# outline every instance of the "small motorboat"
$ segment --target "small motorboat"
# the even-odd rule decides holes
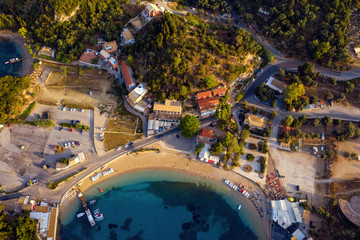
[[[89,202],[90,206],[91,205],[97,202],[96,201],[95,199],[91,200]]]
[[[241,210],[241,207],[243,206],[239,205],[238,208],[238,210]]]
[[[97,210],[94,210],[94,214],[95,216],[99,214],[100,214],[100,210],[99,209],[95,209]]]
[[[82,213],[77,214],[77,218],[79,218],[85,215],[85,212],[80,212]]]
[[[98,191],[103,192],[103,189],[102,188],[98,188]]]
[[[10,63],[11,62],[7,61],[5,63],[6,65]]]
[[[100,213],[95,216],[95,221],[100,221],[104,219],[103,214],[100,214]]]

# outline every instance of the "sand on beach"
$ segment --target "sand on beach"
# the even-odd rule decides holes
[[[18,75],[21,76],[30,75],[33,71],[33,59],[29,52],[29,51],[26,46],[26,41],[19,33],[13,32],[9,30],[4,30],[0,31],[0,39],[5,39],[14,42],[20,49],[24,59],[23,61],[22,70],[20,74]]]
[[[83,192],[100,182],[108,180],[120,174],[143,170],[164,170],[175,171],[186,174],[200,176],[215,181],[223,183],[226,178],[237,184],[243,183],[247,189],[253,188],[253,190],[260,190],[259,186],[248,179],[234,172],[221,169],[211,164],[192,160],[188,155],[167,149],[162,148],[160,144],[156,143],[149,146],[150,147],[162,149],[160,153],[152,152],[142,152],[129,155],[125,155],[104,165],[78,182],[79,189]],[[256,209],[250,200],[244,198],[247,204],[246,204],[256,216],[257,222],[261,222],[263,229],[269,237],[270,227],[269,222],[262,220],[258,214]],[[91,177],[97,173],[108,169],[113,167],[114,173],[107,176],[103,176],[98,180],[94,182],[91,181]]]

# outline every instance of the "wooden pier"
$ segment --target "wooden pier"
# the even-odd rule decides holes
[[[96,224],[90,210],[88,209],[85,197],[84,196],[81,192],[82,191],[78,190],[78,196],[80,199],[85,210],[85,212],[91,226],[94,226]]]

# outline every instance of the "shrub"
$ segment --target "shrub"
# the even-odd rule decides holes
[[[33,124],[40,127],[51,127],[55,126],[55,124],[53,120],[49,119],[42,119],[39,121],[38,119],[34,119]]]
[[[201,142],[197,144],[196,148],[194,153],[196,154],[200,153],[204,146],[205,146],[203,142],[202,144]]]
[[[258,143],[258,148],[259,152],[266,153],[269,151],[268,144],[267,146],[267,141],[263,141]]]
[[[32,110],[35,105],[36,102],[32,102],[34,103],[31,103],[25,111],[21,114],[20,118],[24,120],[28,117]]]
[[[267,166],[266,162],[267,164],[267,159],[265,157],[261,156],[259,162],[260,160],[261,166],[260,172],[262,173],[266,173],[265,172]]]
[[[256,150],[257,149],[257,145],[253,143],[252,142],[249,146],[250,149],[252,150]]]
[[[60,159],[60,163],[67,164],[69,164],[69,159],[65,158],[61,158],[63,159]]]
[[[247,160],[251,162],[252,161],[255,159],[254,155],[250,154],[247,154],[246,159],[247,157]]]

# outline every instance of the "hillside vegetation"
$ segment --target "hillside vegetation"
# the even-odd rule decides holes
[[[29,87],[29,79],[27,76],[23,77],[18,77],[6,76],[1,78],[0,79],[0,100],[1,98],[0,105],[0,122],[3,122],[19,114],[21,109],[25,102],[24,94],[25,90]]]
[[[166,98],[175,99],[186,98],[195,88],[210,88],[217,85],[212,80],[213,76],[220,82],[229,83],[239,76],[239,74],[249,71],[252,72],[254,67],[259,64],[256,56],[260,54],[268,56],[263,49],[247,31],[203,22],[196,16],[190,15],[185,18],[169,14],[165,14],[161,19],[155,22],[149,28],[148,34],[139,36],[136,43],[129,53],[134,54],[134,59],[143,59],[146,63],[147,73],[139,77],[145,81],[156,98],[162,101]],[[265,61],[270,60],[267,57]]]
[[[97,44],[97,39],[94,35],[98,32],[104,33],[107,41],[120,38],[120,31],[128,20],[132,17],[124,12],[122,5],[129,1],[123,0],[53,0],[49,1],[43,0],[37,0],[34,4],[29,7],[25,7],[26,0],[18,0],[11,4],[7,4],[3,5],[3,13],[9,15],[0,15],[0,28],[8,26],[12,29],[16,29],[17,25],[20,27],[19,31],[21,35],[28,37],[34,41],[37,51],[43,44],[57,50],[56,55],[57,60],[65,62],[70,62],[77,59],[84,50],[88,44],[93,45]],[[70,21],[60,22],[54,20],[55,12],[60,14],[64,13],[69,15],[77,6],[79,6],[76,16]]]
[[[349,41],[345,31],[349,23],[351,10],[355,7],[360,7],[360,0],[257,0],[235,0],[234,4],[237,9],[244,18],[245,22],[252,24],[256,24],[263,34],[274,39],[274,43],[281,49],[288,51],[289,50],[298,55],[310,58],[317,62],[326,66],[335,66],[336,63],[345,63],[349,62],[350,58],[345,48]],[[260,6],[270,12],[270,17],[259,13]]]
[[[219,10],[223,13],[227,13],[230,12],[231,8],[226,2],[225,0],[173,0],[176,2],[180,4],[181,5],[185,5],[192,6],[196,7],[201,8],[215,12],[215,11]]]

